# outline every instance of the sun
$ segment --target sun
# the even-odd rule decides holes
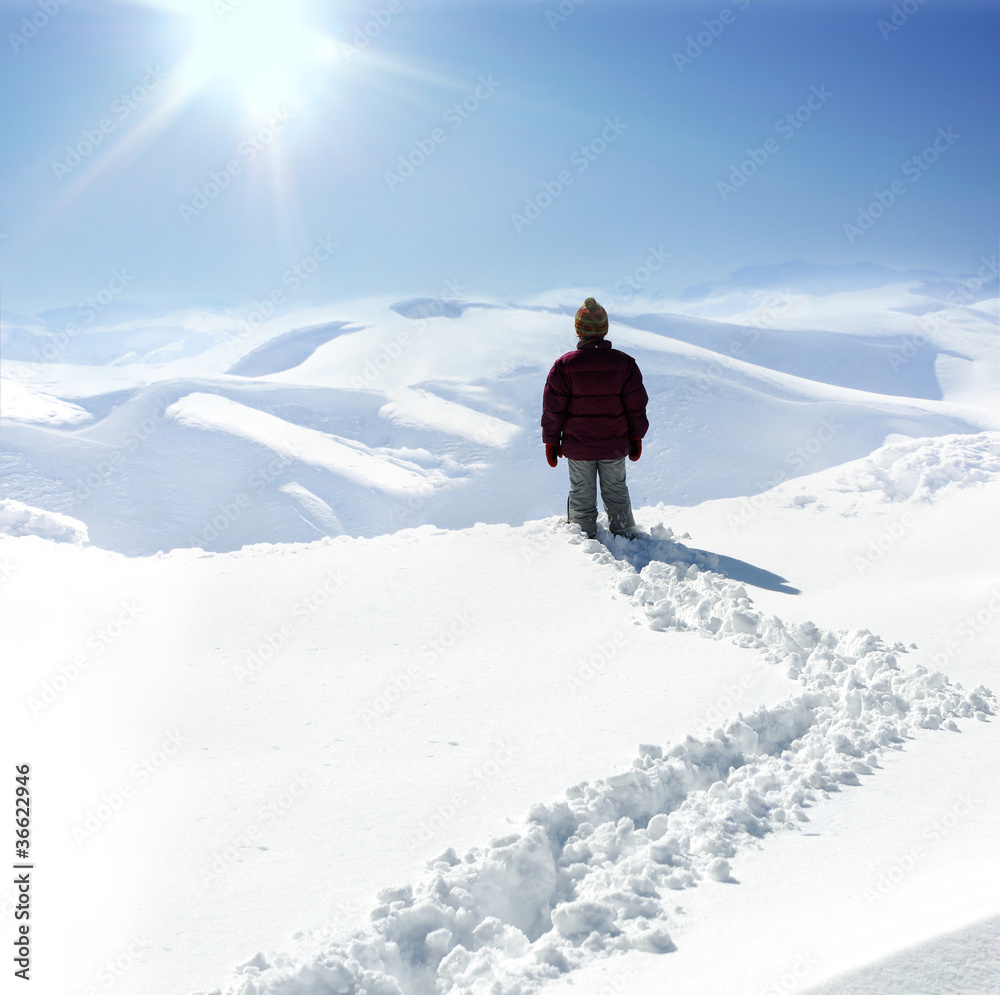
[[[246,113],[253,118],[272,113],[283,105],[297,105],[307,97],[321,74],[329,70],[336,56],[336,47],[331,40],[309,25],[307,0],[167,0],[170,7],[194,19],[194,44],[177,73],[176,85],[189,96],[209,88],[229,89],[237,95]]]
[[[121,170],[123,165],[163,134],[166,128],[191,105],[207,98],[221,98],[227,119],[233,116],[232,104],[236,102],[241,125],[255,130],[276,115],[298,115],[312,100],[329,93],[329,76],[346,62],[333,38],[313,26],[324,9],[318,0],[124,0],[178,16],[174,19],[186,52],[168,72],[169,80],[154,106],[104,154],[78,173],[49,204],[42,223],[49,224],[99,180]],[[277,186],[286,192],[279,155],[269,157]]]

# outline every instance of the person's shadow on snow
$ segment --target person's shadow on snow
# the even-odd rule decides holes
[[[728,578],[744,584],[767,590],[793,595],[799,595],[801,591],[787,583],[786,579],[775,573],[738,559],[716,553],[718,560],[718,565],[714,570]]]
[[[680,542],[669,527],[657,525],[647,534],[641,533],[631,540],[621,536],[616,536],[599,526],[598,539],[617,559],[629,562],[638,573],[651,562],[657,561],[672,564],[695,564],[699,569],[712,571],[736,582],[766,590],[792,595],[801,594],[800,590],[788,584],[787,580],[779,575],[763,568],[729,556],[689,547]]]

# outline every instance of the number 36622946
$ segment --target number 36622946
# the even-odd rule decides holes
[[[30,769],[30,765],[21,765],[16,767],[17,775],[16,780],[17,784],[16,791],[15,823],[17,827],[16,835],[21,842],[26,841],[30,834],[30,791],[28,785]]]

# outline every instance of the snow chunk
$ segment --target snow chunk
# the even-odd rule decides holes
[[[268,969],[271,965],[267,961],[265,956],[262,952],[258,952],[254,957],[242,964],[238,965],[236,969],[238,973],[249,974],[255,974]]]
[[[709,877],[716,881],[723,882],[729,881],[731,868],[729,862],[723,858],[716,858],[710,862],[706,870]]]
[[[646,831],[647,835],[650,840],[659,840],[666,832],[669,826],[668,817],[664,814],[659,814],[652,817],[648,823]]]
[[[562,904],[552,912],[553,924],[560,934],[569,938],[589,936],[592,932],[607,933],[613,928],[616,917],[613,909],[600,903],[591,901],[580,901]]]

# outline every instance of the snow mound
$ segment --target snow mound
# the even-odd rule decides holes
[[[955,491],[984,485],[1000,477],[1000,432],[986,431],[976,434],[949,434],[932,438],[904,439],[884,445],[867,456],[824,471],[784,483],[773,489],[773,494],[790,506],[802,508],[812,505],[817,512],[833,508],[843,515],[854,516],[861,507],[911,503],[928,505]]]
[[[91,421],[91,414],[77,405],[30,386],[12,378],[3,377],[0,383],[0,417],[20,421],[50,426],[75,426]]]
[[[227,370],[228,374],[251,378],[262,377],[286,371],[302,364],[322,345],[339,335],[355,330],[346,321],[336,321],[314,326],[301,328],[276,336],[243,356]]]
[[[4,498],[0,503],[0,535],[7,535],[16,537],[35,536],[59,542],[68,542],[81,546],[88,541],[87,527],[84,523],[72,517],[29,506],[18,501]]]
[[[522,432],[521,427],[491,415],[487,415],[419,388],[397,392],[393,401],[381,406],[378,416],[393,425],[416,429],[426,429],[465,439],[483,446],[502,448],[511,444]]]
[[[269,413],[252,408],[216,394],[192,393],[180,399],[167,409],[166,414],[185,427],[224,432],[261,444],[286,459],[299,461],[331,471],[353,483],[397,496],[420,495],[444,484],[444,476],[437,472],[429,472],[415,464],[387,455],[378,454],[362,444],[287,422]]]
[[[692,738],[664,746],[642,746],[630,770],[568,789],[564,800],[532,806],[521,829],[459,856],[451,847],[429,862],[426,875],[418,884],[382,889],[368,927],[333,942],[303,962],[290,956],[258,957],[240,967],[226,995],[363,995],[479,994],[530,995],[549,981],[598,958],[627,950],[673,951],[670,893],[709,881],[732,882],[732,859],[771,832],[808,822],[807,809],[879,769],[879,757],[925,729],[957,729],[956,719],[986,719],[996,710],[996,698],[983,686],[969,692],[922,667],[905,673],[896,662],[902,645],[890,647],[868,630],[825,631],[810,622],[794,625],[755,610],[741,585],[699,568],[687,551],[660,527],[639,540],[638,560],[655,544],[670,543],[681,562],[652,559],[639,570],[594,540],[581,540],[581,549],[625,575],[619,583],[657,628],[691,628],[711,638],[730,637],[787,670],[800,684],[799,692],[776,705],[733,717],[708,738]]]
[[[979,485],[1000,477],[1000,432],[984,432],[973,436],[954,435],[897,442],[878,449],[868,457],[848,465],[837,478],[843,489],[881,492],[884,500],[895,502],[910,501],[928,503],[947,490]]]

